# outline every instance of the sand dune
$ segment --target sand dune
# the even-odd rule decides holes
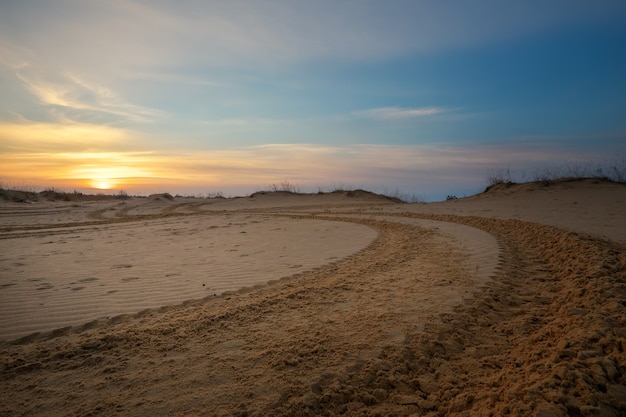
[[[537,184],[499,188],[478,196],[441,203],[403,204],[365,193],[311,195],[259,194],[243,199],[149,199],[75,203],[2,204],[0,305],[1,396],[0,415],[146,415],[289,416],[460,415],[617,416],[626,414],[626,186],[579,181],[543,186]]]

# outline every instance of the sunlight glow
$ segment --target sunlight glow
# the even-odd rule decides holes
[[[95,188],[103,190],[107,190],[111,189],[115,187],[115,185],[112,180],[104,178],[100,179],[95,179],[91,180],[91,184],[93,188]]]

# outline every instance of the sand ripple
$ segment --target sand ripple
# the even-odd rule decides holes
[[[46,332],[62,327],[79,325],[91,321],[216,295],[302,272],[339,259],[358,251],[370,243],[377,235],[373,229],[355,224],[312,220],[294,221],[287,218],[243,215],[209,215],[183,219],[178,217],[129,223],[104,224],[90,227],[49,229],[18,238],[0,240],[0,267],[3,271],[0,290],[0,340],[14,339],[36,332]]]

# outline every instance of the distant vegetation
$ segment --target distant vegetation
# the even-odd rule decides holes
[[[37,187],[27,186],[17,186],[0,183],[0,200],[20,202],[55,201],[77,201],[111,199],[126,199],[131,197],[122,189],[117,194],[109,195],[101,193],[97,194],[85,194],[76,190],[69,192],[57,189],[53,187],[47,188],[37,192]]]
[[[0,183],[0,200],[16,202],[29,203],[45,201],[62,201],[71,202],[105,200],[124,200],[132,197],[139,198],[146,198],[154,200],[172,200],[176,198],[226,198],[222,192],[210,192],[206,196],[182,195],[173,196],[169,193],[153,194],[147,197],[143,196],[130,196],[126,191],[121,190],[114,194],[106,194],[102,193],[94,194],[87,194],[77,191],[68,192],[52,188],[48,188],[38,192],[36,187],[24,186],[13,186]],[[391,195],[374,193],[369,191],[358,189],[342,189],[333,189],[325,192],[320,190],[315,194],[347,193],[345,194],[350,197],[358,197],[365,194],[376,195],[399,202],[415,202],[406,199],[407,197],[402,198],[399,192]],[[250,195],[273,193],[306,194],[302,192],[299,186],[287,181],[276,184],[272,184],[268,190],[256,192]]]
[[[397,189],[393,191],[384,190],[380,193],[376,193],[371,191],[363,190],[343,185],[339,185],[326,188],[318,187],[318,190],[317,194],[322,194],[342,192],[351,193],[361,191],[381,195],[400,202],[411,203],[424,201],[420,195],[412,193],[404,193]],[[271,184],[268,191],[260,191],[263,192],[282,192],[294,194],[303,194],[300,187],[298,185],[288,181],[284,181],[277,184]]]
[[[530,178],[531,181],[542,182],[548,185],[554,182],[565,179],[594,179],[618,183],[626,183],[626,157],[611,163],[596,164],[592,163],[572,163],[566,162],[560,165],[541,169],[535,172]],[[500,184],[507,184],[511,185],[516,183],[509,167],[502,169],[491,169],[488,174],[487,179],[488,185],[492,186]],[[528,180],[524,174],[521,182],[527,182]]]
[[[489,185],[491,186],[499,184],[513,184],[511,177],[510,167],[505,169],[490,169],[487,179]]]
[[[288,181],[284,181],[278,184],[272,184],[270,187],[270,191],[273,192],[284,192],[298,194],[301,192],[299,187],[296,185]]]

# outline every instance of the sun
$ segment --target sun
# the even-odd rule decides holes
[[[91,183],[93,187],[102,190],[108,190],[114,188],[115,184],[114,183],[111,179],[105,178],[96,178],[98,179],[93,179],[92,178]]]

